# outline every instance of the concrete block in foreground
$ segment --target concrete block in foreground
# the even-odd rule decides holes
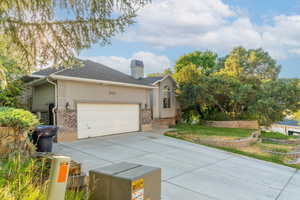
[[[161,200],[161,169],[132,163],[123,162],[116,164],[97,169],[91,170],[89,173],[89,187],[92,200]]]

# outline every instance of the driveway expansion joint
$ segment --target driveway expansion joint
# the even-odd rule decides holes
[[[222,199],[218,199],[214,197],[209,196],[205,194],[201,193],[198,192],[182,186],[168,181],[162,181],[167,183],[183,189],[188,191],[199,195],[204,196],[212,200],[220,200]]]
[[[292,175],[284,186],[281,190],[277,197],[274,199],[277,200],[279,199],[281,195],[290,183],[294,177],[294,176],[300,171],[296,169],[293,173]]]

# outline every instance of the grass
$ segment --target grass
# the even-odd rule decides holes
[[[286,135],[276,132],[266,132],[262,131],[261,136],[262,138],[277,139],[283,139],[288,140],[295,139],[298,137],[296,136],[290,136]]]
[[[256,152],[249,152],[238,149],[227,147],[221,147],[205,144],[200,144],[202,145],[218,149],[233,153],[238,154],[249,157],[257,159],[262,160],[269,162],[271,162],[282,165],[298,169],[299,171],[300,169],[300,165],[290,164],[286,164],[284,161],[284,157],[279,155],[271,155],[264,153],[266,154],[261,153],[259,154]],[[172,137],[179,139],[183,139],[182,137],[174,135],[168,135],[167,133],[167,136]],[[196,144],[198,143],[194,142],[192,143],[196,143]],[[190,142],[192,142],[191,140]]]
[[[263,149],[275,152],[282,153],[287,153],[293,151],[295,149],[296,145],[279,144],[262,142],[263,143],[259,143],[256,145],[258,145]]]
[[[48,159],[39,159],[23,156],[17,153],[18,154],[12,154],[7,157],[0,160],[0,200],[46,200],[47,198],[48,180],[50,163]],[[66,190],[65,200],[84,200],[88,199],[86,191],[74,191]]]
[[[46,163],[44,160],[40,161],[34,160],[36,159],[26,158],[19,154],[11,155],[7,158],[0,160],[0,172],[1,170],[0,178],[0,199],[11,200],[20,200],[18,199],[27,200],[42,200],[46,199],[47,183],[44,179],[45,175]]]
[[[213,136],[232,137],[242,138],[245,137],[249,137],[253,131],[253,130],[244,129],[228,128],[209,127],[200,125],[192,125],[184,124],[180,124],[173,127],[177,129],[176,131],[181,134],[195,134],[201,136]]]
[[[242,155],[250,157],[257,159],[266,161],[295,168],[300,170],[300,164],[286,164],[285,162],[287,158],[282,155],[278,155],[269,153],[266,151],[272,151],[282,153],[287,153],[292,151],[297,146],[295,145],[279,144],[267,142],[251,144],[253,145],[246,147],[235,148],[231,147],[223,147],[211,145],[200,143],[197,137],[201,139],[203,136],[213,138],[217,136],[220,138],[229,137],[248,137],[254,130],[237,129],[231,128],[221,128],[209,127],[198,125],[189,125],[181,124],[176,126],[176,132],[172,133],[166,133],[166,135],[172,137],[203,145],[215,148]],[[270,133],[267,137],[276,137],[293,139],[294,137],[290,136],[286,136],[282,135],[278,136],[278,133]]]

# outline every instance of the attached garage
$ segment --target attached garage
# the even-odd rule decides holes
[[[140,108],[139,104],[98,104],[82,103],[78,103],[77,106],[77,110],[78,138],[84,138],[102,136],[116,134],[139,131],[140,127]]]

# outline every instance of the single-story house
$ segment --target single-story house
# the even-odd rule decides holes
[[[148,130],[153,126],[161,123],[170,125],[175,123],[177,110],[175,95],[176,84],[172,77],[168,75],[161,77],[144,77],[144,65],[142,61],[134,60],[131,63],[131,76],[90,60],[85,60],[79,67],[65,68],[48,68],[35,72],[31,75],[23,78],[25,79],[29,88],[30,110],[34,113],[36,113],[44,124],[54,124],[60,126],[60,132],[58,136],[58,141],[72,141],[77,139],[100,136],[130,132]]]

